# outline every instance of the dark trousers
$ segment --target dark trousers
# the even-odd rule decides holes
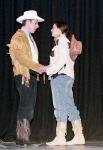
[[[30,121],[33,119],[34,109],[36,101],[37,89],[37,80],[35,76],[31,75],[30,76],[29,87],[27,87],[24,85],[22,85],[22,76],[20,75],[16,76],[15,77],[15,81],[16,85],[19,95],[20,99],[18,109],[17,115],[17,119],[24,119],[24,118],[29,120]]]

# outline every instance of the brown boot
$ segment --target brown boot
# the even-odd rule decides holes
[[[16,130],[17,138],[17,144],[21,144],[19,145],[24,144],[29,144],[29,138],[31,133],[30,128],[30,124],[28,120],[26,119],[21,119],[17,120],[17,126]]]

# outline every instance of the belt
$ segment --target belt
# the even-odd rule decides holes
[[[58,73],[54,74],[50,77],[54,79],[59,76],[65,75],[67,75],[63,73],[59,74]]]
[[[36,78],[37,78],[37,73],[34,71],[30,70],[29,73],[30,71],[30,75]]]

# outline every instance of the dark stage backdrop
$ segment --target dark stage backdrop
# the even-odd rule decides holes
[[[84,129],[85,136],[87,140],[103,140],[103,77],[103,16],[103,0],[0,0],[0,138],[7,140],[15,139],[16,114],[18,105],[18,94],[15,88],[11,62],[6,44],[10,42],[11,37],[20,26],[15,20],[19,16],[26,10],[33,9],[37,10],[39,15],[45,19],[44,23],[40,24],[40,28],[34,36],[36,39],[40,54],[40,63],[47,65],[49,64],[49,53],[52,46],[52,42],[50,30],[54,21],[57,20],[63,20],[67,22],[72,32],[75,33],[76,37],[83,42],[83,54],[76,60],[75,69],[75,75],[76,75],[74,87],[74,92],[75,102],[77,106],[80,111]],[[44,85],[43,81],[43,77],[41,75],[41,81],[38,82],[38,93],[36,106],[34,114],[34,119],[31,124],[32,128],[32,139],[36,141],[43,141],[51,139],[55,136],[55,128],[56,122],[53,113],[53,109],[51,91],[49,82],[46,76],[46,81]],[[71,131],[71,126],[68,121],[68,132],[67,139],[71,138],[73,135]]]

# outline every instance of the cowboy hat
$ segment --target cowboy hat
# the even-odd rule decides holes
[[[34,20],[38,20],[38,22],[43,22],[44,20],[44,19],[38,16],[36,11],[34,10],[28,10],[30,11],[25,11],[24,14],[16,19],[17,22],[22,23],[24,19],[25,20],[32,19]]]

